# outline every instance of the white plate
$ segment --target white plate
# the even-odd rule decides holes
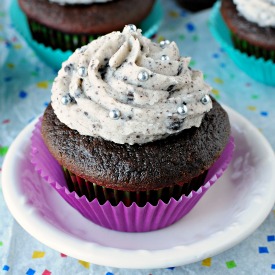
[[[96,264],[116,267],[131,268],[158,268],[188,264],[217,254],[232,247],[250,235],[264,220],[272,209],[275,199],[275,161],[273,151],[267,141],[253,125],[233,110],[226,108],[229,114],[232,126],[232,131],[235,138],[236,148],[232,162],[225,174],[220,179],[207,193],[192,211],[178,222],[171,226],[161,230],[145,233],[125,233],[108,230],[94,224],[85,219],[62,199],[51,187],[44,183],[34,171],[29,161],[30,137],[35,122],[27,126],[19,135],[11,146],[6,156],[3,166],[3,194],[9,209],[14,217],[23,228],[39,241],[56,250],[70,256]]]

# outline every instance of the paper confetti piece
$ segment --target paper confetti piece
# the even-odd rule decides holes
[[[37,83],[37,87],[40,88],[47,89],[49,84],[48,85],[48,81],[42,81]]]
[[[233,260],[231,261],[226,262],[226,265],[228,269],[231,269],[236,267],[237,266],[235,262]]]
[[[2,124],[6,124],[10,123],[10,120],[8,119],[6,119],[2,121]]]
[[[186,39],[185,38],[185,35],[181,34],[180,36],[179,34],[179,39],[182,40]]]
[[[250,106],[252,105],[248,106],[247,105],[247,109],[251,111],[255,111],[256,110],[256,106]]]
[[[22,98],[22,99],[27,97],[28,93],[25,91],[21,90],[19,93],[19,97]]]
[[[29,268],[26,273],[26,275],[31,275],[35,274],[36,271],[30,268]]]
[[[218,84],[223,84],[224,82],[222,79],[218,78],[214,78],[214,82]]]
[[[39,258],[43,258],[45,256],[45,252],[41,251],[34,251],[32,257],[34,259]]]
[[[14,64],[12,63],[7,63],[7,67],[11,69],[15,68],[14,67]]]
[[[60,253],[60,256],[63,257],[67,257],[67,255],[62,253]]]
[[[18,50],[22,48],[22,45],[20,44],[14,44],[13,47],[14,49]]]
[[[11,268],[7,265],[4,265],[2,269],[3,271],[7,271]]]
[[[192,23],[190,22],[186,24],[186,28],[188,32],[192,32],[195,31],[195,25]]]
[[[258,99],[259,97],[259,95],[252,95],[251,98],[254,99]]]
[[[0,246],[3,246],[3,242],[1,240],[0,242]]]
[[[259,247],[258,250],[259,253],[262,254],[268,254],[269,252],[267,247]]]
[[[8,146],[0,146],[0,157],[1,157],[5,156],[8,150]]]
[[[174,270],[176,268],[174,267],[169,267],[166,269],[170,270]]]
[[[179,17],[179,13],[175,11],[169,11],[169,13],[168,13],[170,17],[175,18]]]
[[[202,263],[203,266],[210,267],[212,263],[212,258],[207,258],[203,260]]]
[[[108,272],[104,275],[114,275],[114,273],[110,272]]]
[[[161,36],[159,36],[157,40],[158,42],[159,44],[160,42],[165,40],[165,37]]]
[[[80,260],[78,260],[79,263],[86,268],[89,269],[90,265],[90,263]]]
[[[268,112],[264,111],[260,112],[261,115],[266,117],[267,115],[268,117]]]
[[[5,77],[4,80],[6,82],[8,82],[12,80],[12,77]]]
[[[275,241],[275,236],[273,235],[269,235],[271,236],[267,236],[267,241],[270,242]]]
[[[275,264],[272,264],[271,267],[271,269],[275,269]]]
[[[45,269],[41,275],[51,275],[51,272],[50,271],[46,269],[46,271]]]

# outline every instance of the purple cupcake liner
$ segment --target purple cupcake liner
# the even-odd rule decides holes
[[[41,136],[41,124],[42,120],[41,117],[36,125],[31,138],[32,142],[31,161],[35,167],[35,169],[47,183],[48,183],[73,207],[77,210],[85,217],[91,221],[101,226],[118,231],[131,232],[145,232],[160,229],[168,226],[174,223],[190,212],[190,211],[207,191],[217,180],[221,176],[228,166],[233,156],[234,144],[233,137],[231,137],[225,149],[220,157],[209,170],[205,180],[205,184],[196,191],[192,191],[188,196],[183,196],[178,200],[171,198],[169,202],[165,204],[161,199],[155,207],[148,202],[144,207],[138,207],[135,202],[130,206],[126,206],[121,202],[116,206],[112,206],[108,201],[101,205],[96,198],[90,202],[84,195],[80,197],[74,192],[70,192],[67,187],[66,182],[62,168],[49,152]]]

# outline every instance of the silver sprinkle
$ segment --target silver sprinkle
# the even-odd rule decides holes
[[[170,41],[168,40],[164,40],[160,42],[160,46],[163,48],[167,45],[171,44],[170,43]]]
[[[132,31],[136,32],[137,31],[137,27],[133,24],[130,24],[126,26],[130,31]]]
[[[209,95],[204,95],[201,99],[201,103],[205,105],[209,103],[210,101],[211,100]]]
[[[141,71],[138,75],[138,80],[143,81],[147,81],[149,79],[149,75],[147,71]]]
[[[187,106],[184,104],[183,105],[178,107],[177,110],[178,113],[182,115],[183,115],[187,114],[188,110]]]
[[[166,61],[170,60],[169,56],[165,55],[162,55],[161,58],[162,61]]]
[[[87,69],[84,67],[80,67],[78,70],[78,74],[80,77],[84,77],[87,76]]]
[[[68,105],[70,102],[71,104],[71,100],[72,101],[70,96],[71,95],[67,94],[61,98],[61,103],[64,105]]]
[[[115,109],[111,110],[109,113],[109,117],[116,120],[117,118],[118,120],[121,114],[119,110]]]

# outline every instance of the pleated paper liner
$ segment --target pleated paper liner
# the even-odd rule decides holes
[[[159,200],[161,200],[167,204],[172,197],[177,200],[183,195],[188,196],[192,190],[197,191],[203,184],[208,171],[206,171],[199,176],[193,179],[189,182],[182,185],[176,185],[155,190],[140,191],[136,192],[117,190],[100,186],[94,183],[87,181],[71,172],[63,167],[63,170],[65,175],[67,186],[70,192],[75,191],[80,197],[84,195],[90,201],[97,199],[101,205],[108,201],[114,206],[118,205],[121,201],[126,206],[130,206],[134,202],[140,207],[144,207],[148,201],[152,205],[156,206]]]
[[[54,30],[49,31],[46,27],[42,28],[36,24],[31,22],[31,26],[26,16],[22,11],[18,3],[18,0],[11,0],[10,13],[11,20],[17,30],[24,38],[28,44],[44,62],[53,68],[58,70],[61,68],[61,64],[71,55],[73,50],[81,45],[86,44],[97,37],[85,34],[78,36],[77,35],[61,34]],[[143,31],[143,35],[147,37],[151,37],[156,34],[161,24],[164,12],[160,0],[157,0],[151,12],[140,24],[140,26]],[[42,43],[39,43],[40,39],[45,40],[46,38],[50,41],[45,43],[48,43],[53,46],[47,46]],[[63,42],[66,43],[59,48],[56,46]],[[56,37],[58,41],[54,41]]]
[[[101,205],[98,199],[94,199],[90,202],[85,195],[80,197],[75,191],[70,192],[68,188],[62,167],[59,164],[52,156],[45,145],[41,136],[41,118],[36,125],[32,137],[32,147],[31,158],[36,170],[46,182],[51,185],[69,204],[81,213],[84,217],[97,224],[110,229],[127,232],[145,232],[160,229],[168,226],[174,223],[190,212],[199,200],[224,172],[232,159],[234,144],[232,136],[221,156],[208,171],[207,175],[204,181],[204,185],[200,187],[197,191],[191,191],[188,196],[183,195],[177,200],[172,198],[166,203],[159,199],[157,204],[153,205],[148,202],[142,207],[138,206],[135,202],[129,206],[125,206],[123,202],[119,202],[115,207],[108,201]]]
[[[275,68],[274,51],[264,51],[261,49],[248,44],[248,43],[235,37],[236,36],[232,37],[230,31],[226,25],[221,15],[220,10],[220,0],[214,6],[211,12],[209,23],[210,28],[211,32],[216,40],[220,43],[222,47],[239,68],[244,71],[247,75],[260,82],[265,84],[275,86]]]

